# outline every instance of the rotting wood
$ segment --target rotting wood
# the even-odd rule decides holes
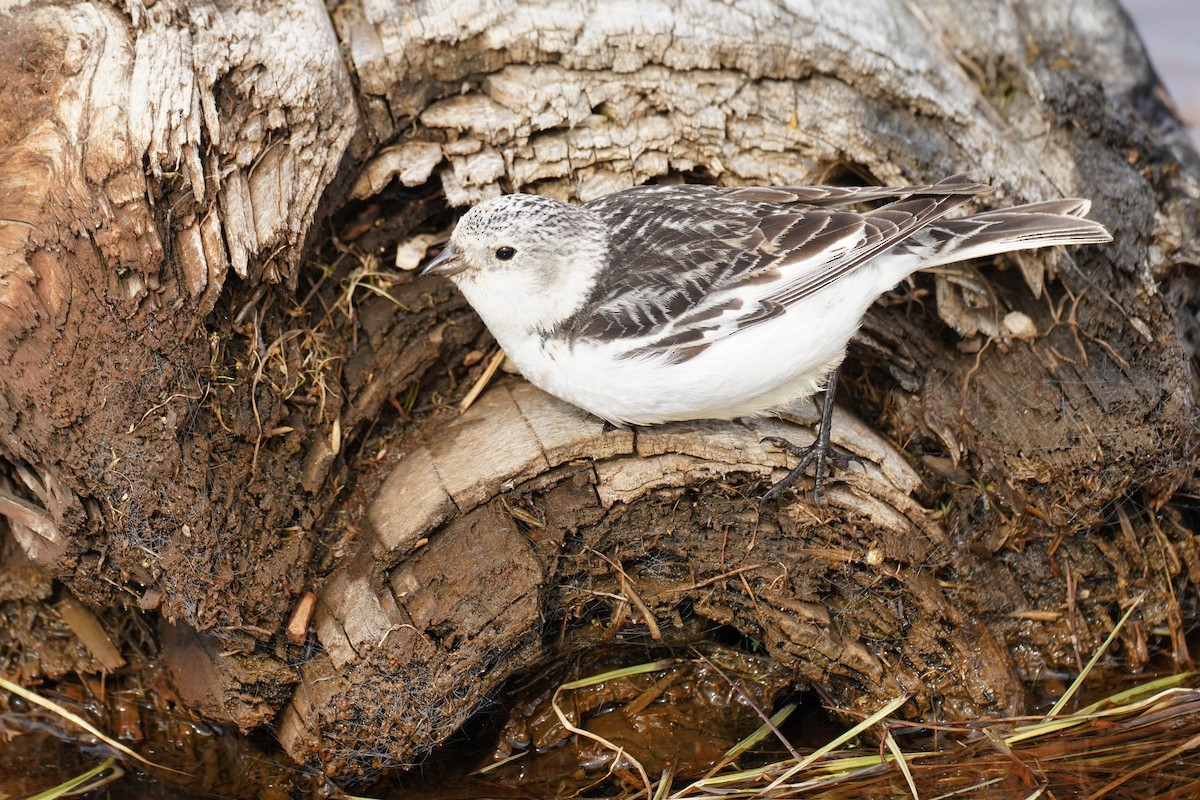
[[[107,671],[112,671],[125,666],[126,662],[105,631],[103,627],[92,611],[72,597],[66,596],[55,604],[55,609],[77,638],[87,649],[90,655]]]

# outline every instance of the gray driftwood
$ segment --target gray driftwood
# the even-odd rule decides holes
[[[511,674],[556,655],[556,632],[608,596],[607,623],[646,626],[668,640],[685,613],[737,629],[846,707],[865,708],[912,691],[908,714],[952,716],[1024,709],[1021,677],[1080,663],[1134,598],[1145,595],[1122,639],[1128,664],[1145,663],[1156,626],[1177,637],[1194,609],[1200,557],[1195,541],[1196,335],[1200,167],[1125,17],[1114,1],[698,3],[646,0],[635,14],[602,3],[463,3],[87,4],[6,8],[0,21],[6,115],[0,127],[0,511],[24,553],[93,607],[132,605],[161,618],[164,654],[205,714],[249,728],[277,714],[288,751],[336,776],[413,759],[444,738]],[[990,204],[1084,195],[1116,237],[1110,246],[1035,255],[924,279],[872,314],[854,350],[837,440],[864,458],[818,509],[801,497],[760,512],[754,498],[786,463],[757,439],[782,430],[803,441],[795,422],[704,423],[615,433],[510,377],[493,385],[467,414],[432,409],[478,374],[463,355],[488,346],[479,324],[445,283],[392,277],[389,300],[352,290],[375,273],[380,241],[364,233],[379,218],[403,266],[414,266],[435,234],[436,205],[462,206],[503,191],[528,190],[579,201],[651,179],[744,183],[923,182],[961,171],[998,186]],[[289,608],[308,587],[320,591],[310,647],[284,644]],[[336,253],[351,229],[365,244],[331,266],[328,284],[304,253]],[[363,216],[328,220],[353,201]]]

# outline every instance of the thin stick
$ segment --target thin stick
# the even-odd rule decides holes
[[[506,355],[503,349],[498,349],[479,378],[461,401],[459,407],[460,412],[465,412],[475,401],[490,381],[505,359]]]

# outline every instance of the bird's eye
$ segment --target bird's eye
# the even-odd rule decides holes
[[[510,246],[502,246],[496,249],[495,254],[496,258],[500,260],[505,261],[512,259],[516,255],[516,250]]]

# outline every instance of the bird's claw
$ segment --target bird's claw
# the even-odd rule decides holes
[[[855,454],[835,450],[832,444],[818,436],[817,440],[807,447],[801,447],[781,437],[769,436],[761,439],[759,443],[771,443],[788,453],[799,458],[798,464],[781,480],[775,484],[760,498],[759,507],[777,498],[787,489],[793,486],[805,472],[810,464],[815,463],[813,499],[819,505],[825,489],[825,479],[832,470],[826,468],[827,464],[840,470],[846,470],[851,463],[863,464],[863,460]]]

